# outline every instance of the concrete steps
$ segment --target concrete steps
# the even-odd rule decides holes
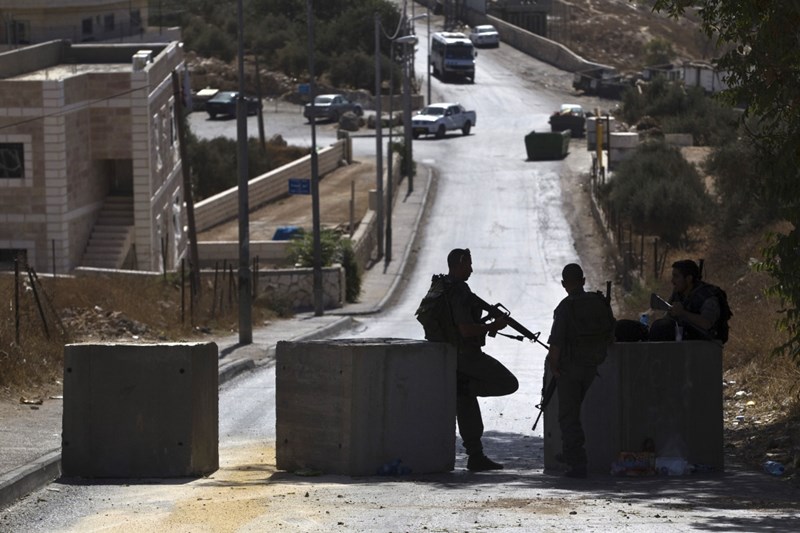
[[[86,267],[116,269],[121,267],[129,248],[134,226],[133,197],[111,196],[106,199],[95,223],[80,265]]]

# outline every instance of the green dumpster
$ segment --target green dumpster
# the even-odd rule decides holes
[[[563,159],[568,154],[571,134],[570,130],[558,132],[541,132],[531,131],[525,138],[525,143],[527,154],[529,160],[556,160]]]

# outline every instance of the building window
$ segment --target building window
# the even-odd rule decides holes
[[[85,35],[89,35],[93,34],[93,22],[92,18],[87,18],[82,20],[82,34]]]
[[[24,147],[23,143],[0,143],[0,179],[15,178],[25,178],[24,167]]]
[[[115,25],[115,21],[114,14],[109,14],[111,15],[106,15],[104,21],[104,28],[106,32],[110,32],[114,31]]]
[[[130,22],[131,28],[136,29],[140,28],[142,23],[140,10],[137,9],[130,12]]]
[[[12,42],[15,44],[30,44],[30,21],[14,20],[11,26],[13,34],[12,35]]]
[[[8,248],[4,249],[0,248],[0,271],[13,271],[15,260],[19,260],[20,269],[23,270],[27,265],[27,249],[16,249]]]

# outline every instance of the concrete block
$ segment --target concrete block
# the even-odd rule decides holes
[[[189,343],[185,344],[73,344],[65,346],[62,467],[64,476],[132,478],[201,476],[218,470],[218,346],[214,343]]]
[[[639,133],[635,132],[611,132],[608,137],[609,141],[609,148],[614,149],[635,149],[639,143]]]
[[[588,392],[582,407],[582,417],[590,472],[608,474],[613,461],[617,460],[619,452],[642,451],[642,444],[648,437],[654,440],[656,457],[683,457],[690,464],[708,465],[719,471],[724,470],[722,391],[722,346],[716,343],[705,341],[685,341],[681,342],[655,342],[617,343],[613,345],[606,360],[598,369],[598,374]],[[561,451],[561,435],[558,423],[558,401],[555,395],[544,414],[545,469],[560,468],[554,456]]]
[[[415,474],[450,471],[454,468],[455,446],[456,358],[455,349],[445,344],[403,339],[341,339],[332,341],[278,342],[276,368],[276,457],[278,469],[292,471],[305,468],[320,470],[329,474],[374,475],[382,465],[398,459]]]

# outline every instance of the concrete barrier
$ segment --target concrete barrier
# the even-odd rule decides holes
[[[216,343],[188,343],[184,344],[73,344],[65,346],[62,463],[63,475],[69,477],[99,477],[132,478],[202,476],[218,470],[218,349]]]
[[[454,348],[445,344],[403,339],[342,339],[336,340],[293,342],[282,341],[277,344],[276,369],[276,463],[278,469],[292,471],[303,469],[319,470],[327,474],[375,475],[382,466],[398,459],[414,473],[448,472],[454,468],[455,446],[456,356]]]
[[[724,470],[722,392],[722,347],[717,343],[705,341],[686,341],[682,342],[657,342],[617,343],[612,346],[607,359],[598,369],[598,376],[590,388],[583,404],[582,417],[590,472],[608,474],[614,461],[618,459],[620,452],[639,452],[646,438],[654,439],[656,457],[681,457],[689,463],[709,466],[718,471]],[[558,424],[558,400],[555,394],[544,415],[545,469],[556,469],[560,467],[554,456],[561,451],[561,434]]]

